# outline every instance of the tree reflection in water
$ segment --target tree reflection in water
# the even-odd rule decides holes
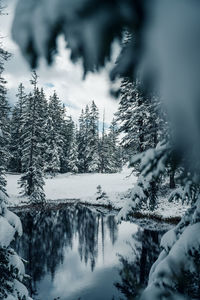
[[[114,244],[117,238],[118,228],[114,216],[104,217],[101,213],[95,212],[85,207],[77,206],[75,207],[69,206],[65,209],[58,210],[36,211],[19,213],[23,226],[24,233],[22,238],[16,242],[15,247],[20,255],[28,261],[26,268],[26,273],[30,275],[30,277],[28,284],[31,296],[37,295],[37,283],[41,281],[46,274],[51,274],[52,280],[58,267],[63,263],[65,251],[67,247],[72,249],[75,238],[78,240],[78,252],[81,260],[86,264],[90,264],[92,272],[94,270],[96,261],[98,254],[98,235],[101,234],[102,244],[102,251],[104,251],[104,231],[107,230],[109,234],[112,243]]]
[[[131,255],[129,257],[125,257],[119,254],[119,260],[121,264],[119,271],[120,278],[120,282],[116,282],[115,285],[120,292],[125,296],[125,299],[132,300],[139,299],[140,291],[147,285],[149,272],[152,265],[158,257],[160,250],[159,243],[160,245],[160,240],[164,232],[158,231],[154,231],[140,228],[132,237],[132,241],[128,243],[130,247],[131,251]]]

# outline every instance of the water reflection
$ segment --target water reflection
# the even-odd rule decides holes
[[[90,300],[133,299],[138,294],[138,290],[146,283],[149,270],[152,263],[157,257],[159,250],[159,242],[161,234],[155,231],[143,230],[135,224],[128,222],[122,222],[119,226],[116,222],[115,217],[110,215],[106,216],[99,212],[80,206],[70,207],[55,211],[24,212],[20,214],[24,230],[23,238],[16,242],[15,246],[22,257],[28,261],[26,269],[31,278],[28,282],[30,293],[33,299],[42,300],[46,299],[51,300],[57,299],[64,300]]]
[[[119,260],[121,264],[119,271],[120,277],[120,281],[115,283],[115,285],[119,290],[126,298],[130,300],[135,299],[139,299],[139,295],[143,288],[147,285],[149,272],[152,265],[158,257],[160,250],[159,246],[161,237],[165,232],[152,231],[144,229],[139,228],[137,232],[132,235],[132,240],[128,243],[131,250],[132,255],[128,257],[119,254]]]

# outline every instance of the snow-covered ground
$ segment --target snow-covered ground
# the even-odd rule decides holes
[[[131,172],[131,170],[125,167],[121,173],[109,174],[101,174],[97,173],[93,174],[71,174],[69,173],[57,175],[55,178],[46,178],[44,188],[47,200],[77,199],[85,200],[92,198],[96,199],[95,195],[97,191],[97,186],[101,185],[103,191],[105,191],[110,197],[114,198],[120,193],[124,192],[133,187],[133,186],[137,179],[134,175],[129,176]],[[19,189],[18,182],[20,175],[7,174],[7,190],[9,197],[9,203],[13,205],[18,205],[23,202],[27,202],[27,199],[19,196]]]
[[[61,201],[72,199],[76,200],[82,203],[89,204],[109,205],[116,209],[121,209],[127,200],[126,195],[128,194],[127,191],[132,189],[138,178],[133,174],[131,174],[131,170],[125,167],[121,173],[109,174],[101,174],[97,173],[93,174],[62,174],[58,175],[54,178],[46,178],[44,188],[47,201]],[[140,212],[146,215],[154,215],[166,218],[181,217],[188,207],[180,202],[173,203],[169,203],[166,198],[163,197],[158,199],[158,207],[154,212],[150,212],[144,208]],[[7,191],[9,196],[8,205],[11,206],[16,206],[23,205],[28,202],[28,199],[20,196],[18,182],[20,175],[7,174]],[[102,189],[109,198],[96,200],[97,194],[97,186],[101,185]]]

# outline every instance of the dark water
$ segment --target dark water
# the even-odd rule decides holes
[[[83,207],[77,206],[55,211],[25,212],[19,214],[21,218],[24,230],[23,238],[16,242],[15,247],[20,255],[27,260],[26,271],[31,277],[26,283],[33,299],[42,300],[104,300],[137,299],[140,289],[146,285],[149,271],[152,264],[157,258],[159,251],[159,242],[163,233],[156,230],[146,230],[133,223],[128,222],[116,223],[115,216],[99,213],[94,210]]]

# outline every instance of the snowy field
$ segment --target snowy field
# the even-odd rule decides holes
[[[93,174],[69,174],[71,173],[57,175],[55,178],[46,178],[44,188],[47,201],[61,201],[74,199],[82,203],[89,204],[109,205],[116,209],[121,209],[127,200],[127,191],[131,189],[137,181],[137,177],[133,173],[130,177],[131,170],[125,167],[121,173],[109,174],[101,174],[97,173]],[[155,211],[151,212],[144,207],[140,212],[146,215],[154,215],[166,218],[181,217],[188,207],[180,202],[173,203],[169,203],[166,198],[163,197],[158,200],[158,206]],[[16,206],[23,205],[28,202],[28,199],[20,196],[18,182],[20,175],[7,174],[7,191],[9,196],[8,203],[9,206]],[[97,186],[101,185],[102,189],[106,194],[109,197],[105,199],[96,200],[97,194]]]
[[[124,192],[133,187],[133,186],[137,179],[134,175],[129,176],[131,172],[131,170],[125,167],[121,173],[107,174],[102,174],[98,173],[92,174],[76,174],[76,175],[67,173],[58,175],[53,178],[45,178],[45,186],[44,188],[47,200],[54,200],[75,199],[84,200],[92,198],[96,198],[97,186],[101,185],[103,191],[104,191],[112,198],[119,194]],[[27,202],[27,199],[19,196],[19,191],[18,180],[20,179],[20,175],[15,175],[7,174],[7,190],[9,197],[9,203],[13,205],[18,205],[22,202]]]

